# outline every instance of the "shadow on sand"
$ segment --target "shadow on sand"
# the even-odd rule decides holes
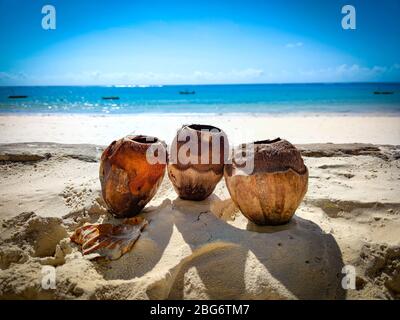
[[[309,299],[344,299],[346,295],[341,285],[343,261],[340,250],[334,238],[329,234],[324,233],[318,225],[308,220],[295,216],[290,223],[281,226],[263,227],[255,225],[239,215],[232,224],[219,217],[223,211],[236,210],[231,200],[223,200],[212,194],[207,200],[199,202],[187,201],[177,198],[173,201],[166,199],[159,206],[146,208],[144,215],[151,222],[131,253],[124,256],[99,270],[106,280],[118,279],[123,280],[139,279],[147,274],[161,278],[146,289],[146,293],[150,299],[181,299],[185,298],[224,299],[284,299],[288,298]],[[175,265],[169,261],[170,267],[161,262],[164,256],[177,260]],[[177,238],[185,240],[175,242]],[[181,247],[188,251],[183,253]],[[164,277],[163,272],[168,272]]]
[[[286,298],[311,299],[345,299],[345,292],[341,286],[343,261],[340,250],[334,238],[329,234],[324,233],[318,225],[308,220],[295,216],[290,223],[280,226],[258,226],[248,221],[246,229],[241,229],[229,224],[215,216],[212,212],[215,203],[223,201],[213,194],[208,200],[196,203],[191,202],[188,207],[188,202],[177,198],[172,203],[175,210],[181,213],[180,218],[175,219],[175,225],[193,252],[192,257],[181,266],[173,284],[168,299],[181,299],[191,294],[183,291],[190,286],[190,275],[200,278],[204,288],[193,288],[211,299],[273,299]],[[187,223],[186,219],[191,219],[193,223]]]

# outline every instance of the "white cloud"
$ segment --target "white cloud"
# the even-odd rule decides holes
[[[376,65],[372,67],[367,67],[359,66],[358,64],[354,64],[350,66],[343,64],[335,69],[336,74],[347,79],[352,80],[361,80],[359,79],[372,80],[378,78],[384,74],[386,74],[390,71],[391,67],[381,66]]]
[[[383,81],[400,81],[400,64],[396,63],[389,66],[374,65],[370,67],[362,66],[358,64],[341,64],[341,65],[317,69],[299,69],[265,70],[258,68],[233,69],[225,71],[217,71],[213,72],[200,70],[189,71],[180,73],[176,72],[163,73],[151,71],[145,72],[107,72],[96,70],[89,70],[76,73],[72,72],[64,74],[27,74],[20,72],[15,73],[7,72],[0,72],[0,85],[113,85],[117,84],[122,85],[148,85],[171,84],[206,84],[229,83],[263,83],[308,82],[320,82]]]
[[[255,80],[263,75],[264,71],[262,69],[248,68],[241,70],[231,70],[227,72],[213,72],[195,71],[193,74],[196,79],[208,80],[215,81],[237,81],[244,80],[242,81],[251,80]]]
[[[391,70],[396,70],[400,69],[400,64],[396,63],[395,64],[391,66]]]
[[[8,72],[0,72],[0,81],[14,80],[25,79],[27,78],[27,75],[25,73],[21,72],[16,73]]]
[[[303,76],[306,80],[315,81],[378,81],[384,78],[390,80],[395,78],[399,79],[399,73],[400,67],[398,64],[394,64],[391,66],[381,66],[377,65],[370,67],[361,66],[357,64],[347,65],[348,64],[343,64],[336,67],[332,67],[320,69],[299,70],[299,75]]]
[[[303,43],[301,42],[297,42],[295,43],[288,43],[284,46],[287,48],[291,48],[302,47],[303,45]]]
[[[184,73],[160,73],[151,71],[147,72],[102,72],[97,70],[93,71],[84,71],[77,73],[72,72],[60,75],[33,75],[13,74],[4,72],[0,72],[0,82],[13,85],[16,84],[69,84],[73,85],[86,84],[100,85],[115,84],[163,84],[196,83],[219,83],[242,82],[248,82],[257,81],[264,73],[263,69],[250,68],[246,69],[214,72],[202,71],[195,71]]]

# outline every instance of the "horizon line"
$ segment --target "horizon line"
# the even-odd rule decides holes
[[[137,84],[82,84],[64,84],[60,85],[56,84],[22,85],[0,85],[0,87],[65,87],[140,87],[144,88],[149,87],[184,86],[220,86],[229,85],[233,86],[246,85],[302,85],[325,84],[400,84],[400,80],[398,81],[349,81],[327,82],[323,81],[319,82],[318,81],[312,82],[281,82],[259,83],[217,83],[209,84],[205,83],[195,84]]]

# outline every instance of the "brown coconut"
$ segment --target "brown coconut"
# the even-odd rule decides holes
[[[146,155],[149,148],[155,148],[166,155],[166,144],[157,138],[139,135],[134,136],[128,136],[113,142],[105,149],[101,157],[100,171],[99,173],[103,198],[112,213],[117,217],[131,217],[137,215],[154,196],[160,185],[165,174],[166,163],[155,163],[149,162]]]
[[[278,138],[277,139],[260,141],[254,143],[254,151],[247,154],[243,151],[248,145],[243,145],[234,150],[234,155],[242,154],[247,161],[254,159],[254,168],[252,172],[243,174],[242,165],[237,164],[234,156],[231,164],[225,165],[225,181],[232,199],[240,210],[248,219],[257,224],[262,225],[277,225],[287,223],[291,219],[306,193],[308,185],[308,170],[304,163],[299,150],[295,148],[292,144],[285,140]]]
[[[172,142],[168,167],[168,175],[179,197],[183,199],[199,201],[207,198],[214,190],[217,184],[222,179],[224,164],[228,157],[228,140],[226,134],[220,129],[214,126],[194,124],[184,126],[180,129]],[[185,140],[181,141],[184,136]]]

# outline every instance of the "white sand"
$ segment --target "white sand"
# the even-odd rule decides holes
[[[131,133],[157,136],[170,144],[177,129],[184,124],[200,123],[214,125],[224,130],[233,144],[238,144],[263,139],[278,137],[284,138],[294,143],[342,143],[351,142],[382,144],[400,144],[400,117],[374,116],[291,116],[241,115],[183,115],[175,116],[160,115],[94,116],[75,115],[49,116],[4,116],[0,117],[0,143],[31,142],[85,143],[105,145],[110,143],[115,139]]]
[[[400,297],[400,196],[400,148],[387,146],[376,147],[351,145],[346,147],[326,144],[302,147],[310,174],[309,191],[291,223],[277,227],[260,227],[248,222],[240,213],[230,198],[223,179],[218,185],[213,195],[203,202],[185,201],[178,199],[167,176],[155,197],[141,214],[150,222],[131,252],[114,261],[90,261],[82,257],[78,247],[69,241],[68,236],[79,226],[87,222],[96,223],[115,220],[108,214],[101,197],[98,175],[98,156],[100,148],[87,145],[66,146],[29,143],[15,146],[0,145],[0,159],[9,159],[0,163],[0,299],[12,298],[133,299],[322,299],[391,299]],[[399,144],[399,118],[323,117],[290,118],[220,117],[191,119],[164,117],[147,118],[141,117],[7,117],[1,116],[0,142],[39,141],[107,143],[131,131],[158,135],[168,141],[180,123],[198,122],[216,124],[222,128],[237,142],[280,136],[297,143],[321,141],[346,142],[350,141]],[[356,269],[357,290],[343,290],[341,285],[343,265],[353,265]],[[42,268],[47,265],[56,266],[56,290],[46,290],[41,287]],[[19,162],[36,156],[37,162]],[[42,158],[45,152],[51,152],[51,158]]]

